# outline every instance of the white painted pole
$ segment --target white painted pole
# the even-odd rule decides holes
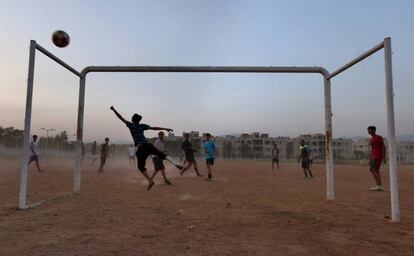
[[[327,194],[327,200],[334,200],[334,178],[333,161],[332,138],[332,117],[331,94],[331,86],[330,79],[329,81],[325,75],[324,80],[324,90],[325,112],[325,144],[326,153],[325,151],[326,157],[326,172]]]
[[[389,160],[390,183],[391,199],[391,213],[393,222],[400,222],[399,194],[398,188],[397,165],[397,152],[396,148],[395,127],[394,108],[394,104],[393,97],[394,99],[393,87],[392,64],[391,38],[384,38],[384,51],[385,67],[386,89],[387,113],[388,138]]]
[[[26,209],[26,200],[28,177],[28,172],[29,150],[30,139],[31,119],[32,103],[33,89],[34,73],[35,63],[36,41],[32,40],[30,42],[29,65],[28,69],[27,88],[26,103],[24,132],[23,145],[23,158],[21,175],[20,180],[19,206],[20,209]]]
[[[81,180],[82,158],[82,151],[83,129],[84,110],[85,90],[85,76],[80,77],[79,90],[79,96],[78,109],[77,132],[76,155],[76,164],[74,176],[74,191],[76,192],[80,192]]]

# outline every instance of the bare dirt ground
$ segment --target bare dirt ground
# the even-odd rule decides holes
[[[0,161],[0,255],[377,255],[414,255],[414,166],[399,166],[401,217],[402,223],[389,223],[390,209],[390,192],[372,192],[367,190],[373,182],[366,167],[335,165],[336,201],[326,201],[324,165],[315,165],[313,169],[315,178],[311,180],[302,180],[302,173],[297,164],[281,163],[281,170],[272,172],[269,163],[248,161],[218,161],[214,167],[214,181],[210,182],[194,177],[194,172],[190,171],[182,178],[169,164],[167,172],[173,182],[172,186],[164,185],[159,176],[152,191],[147,191],[143,179],[136,169],[110,161],[104,174],[96,174],[97,167],[91,167],[89,160],[85,161],[80,194],[69,193],[73,186],[73,161],[52,159],[43,161],[45,172],[40,174],[31,166],[29,181],[28,202],[33,203],[46,199],[55,198],[29,210],[17,210],[20,168],[18,160],[9,159]],[[388,171],[383,167],[384,184],[388,185]],[[205,171],[204,165],[199,161],[201,169]]]

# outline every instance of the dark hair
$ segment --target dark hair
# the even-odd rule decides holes
[[[211,137],[211,134],[210,133],[206,133],[205,136],[207,137]]]
[[[188,133],[184,133],[183,136],[184,137],[186,138],[190,136]]]
[[[132,117],[131,120],[133,123],[138,123],[142,120],[142,116],[135,113]]]
[[[109,142],[109,138],[107,136],[105,139],[106,142],[108,140]]]
[[[161,131],[157,134],[160,135],[162,135],[160,134],[164,135],[164,133],[165,132]]]
[[[36,135],[31,136],[34,138],[37,137],[35,138],[39,137]]]
[[[375,132],[376,131],[376,127],[374,126],[370,126],[366,129],[371,130],[373,130]]]

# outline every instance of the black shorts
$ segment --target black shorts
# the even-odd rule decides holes
[[[208,158],[207,160],[206,158],[206,165],[212,165],[210,166],[214,165],[214,160],[216,159],[212,158]]]
[[[185,160],[189,163],[193,163],[196,162],[195,157],[194,159],[194,155],[188,155],[190,156],[185,156]]]
[[[303,161],[301,163],[303,169],[309,169],[310,167],[309,161],[307,160]]]
[[[145,164],[146,166],[146,161],[149,155],[153,155],[158,157],[165,161],[166,157],[166,154],[162,152],[155,148],[152,144],[148,143],[144,143],[144,144],[139,145],[138,149],[136,153],[137,160],[138,164],[138,168],[141,172],[146,171]]]
[[[272,161],[273,162],[279,163],[279,159],[277,158],[273,158]]]
[[[30,162],[34,161],[37,162],[38,162],[39,158],[38,155],[31,155],[29,161]]]
[[[374,160],[371,160],[369,164],[370,164],[370,169],[372,170],[376,170],[376,171],[380,170],[381,162],[382,162],[381,160],[377,160],[373,159]]]
[[[154,169],[158,171],[161,170],[165,170],[165,167],[163,163],[163,159],[162,159],[158,157],[154,157],[153,159]]]

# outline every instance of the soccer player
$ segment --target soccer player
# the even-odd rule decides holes
[[[310,150],[304,140],[301,140],[300,149],[300,154],[298,158],[298,162],[302,161],[301,162],[301,165],[305,175],[304,179],[312,179],[313,177],[309,164]],[[308,174],[309,172],[309,176],[308,178]]]
[[[204,136],[206,136],[206,142],[203,147],[205,151],[206,164],[208,171],[208,178],[205,180],[210,181],[212,180],[212,167],[214,164],[215,156],[217,152],[217,150],[215,144],[211,139],[211,134],[208,133]]]
[[[279,168],[279,158],[280,150],[278,148],[276,143],[274,142],[273,141],[272,156],[272,170],[274,170],[274,166],[276,162],[277,168],[278,170]]]
[[[136,166],[135,159],[135,148],[132,143],[128,149],[129,162],[130,166]]]
[[[149,155],[153,155],[157,156],[162,159],[170,162],[175,165],[175,167],[182,171],[183,167],[175,162],[173,159],[157,149],[151,144],[147,140],[144,135],[144,130],[165,130],[171,133],[173,130],[169,128],[155,127],[150,126],[146,124],[141,124],[142,116],[135,114],[132,117],[132,122],[127,121],[117,112],[113,106],[109,107],[114,113],[129,129],[134,141],[135,146],[138,147],[136,154],[137,159],[138,163],[138,168],[143,175],[148,181],[148,185],[147,190],[151,189],[154,184],[153,180],[149,176],[147,172],[145,167],[147,159]]]
[[[39,165],[39,157],[37,151],[38,143],[37,139],[38,137],[37,135],[33,135],[32,138],[33,139],[31,143],[30,144],[30,149],[32,154],[31,155],[28,164],[29,166],[31,162],[35,161],[37,169],[38,172],[42,172]]]
[[[184,152],[185,157],[185,161],[183,162],[187,163],[184,167],[184,169],[179,173],[182,175],[183,175],[185,171],[193,166],[195,172],[198,177],[202,177],[203,175],[199,172],[196,160],[194,154],[197,151],[193,148],[192,144],[189,139],[189,135],[190,134],[186,133],[184,135],[184,140],[182,143],[182,149]]]
[[[98,170],[98,172],[103,172],[103,168],[106,162],[106,159],[109,158],[109,138],[105,138],[105,142],[101,147],[101,161],[100,166]]]
[[[370,126],[366,129],[371,136],[372,137],[369,144],[370,144],[371,150],[369,162],[370,168],[370,172],[371,172],[376,183],[376,186],[371,187],[370,190],[373,191],[385,191],[384,187],[381,180],[380,169],[381,164],[383,161],[385,165],[386,159],[386,149],[383,138],[380,136],[376,134],[376,127],[374,126]]]
[[[164,179],[165,184],[168,185],[172,185],[172,183],[167,179],[165,171],[165,167],[163,161],[164,160],[157,156],[154,156],[153,159],[154,168],[154,172],[151,178],[151,180],[153,180],[157,173],[160,171]],[[166,154],[166,152],[164,144],[164,132],[160,131],[158,134],[158,138],[157,139],[154,143],[154,147],[165,154]]]
[[[97,158],[98,158],[97,153],[97,145],[96,141],[94,141],[91,148],[91,152],[92,158],[91,165],[94,165]]]

